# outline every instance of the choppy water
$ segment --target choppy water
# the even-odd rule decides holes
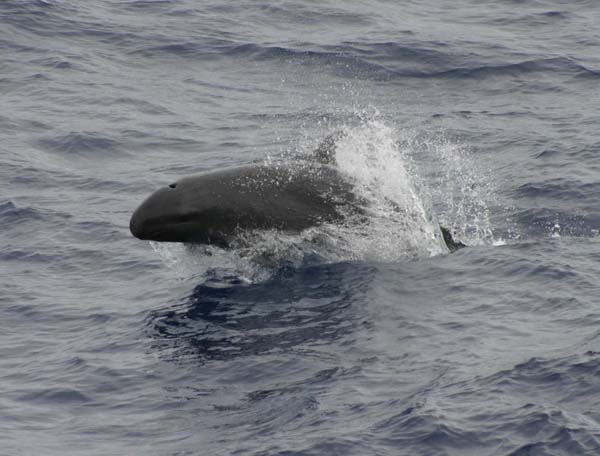
[[[290,2],[3,0],[0,4],[0,256],[0,455],[231,455],[600,455],[600,4],[594,1]],[[250,162],[306,154],[328,134],[339,129],[347,132],[337,151],[339,163],[372,201],[400,200],[411,217],[392,218],[384,205],[375,204],[369,229],[331,227],[297,236],[263,232],[252,250],[224,251],[151,244],[134,239],[128,232],[129,215],[149,192],[184,175]],[[438,219],[471,246],[449,256],[427,241]],[[262,253],[277,261],[266,268],[251,260]]]

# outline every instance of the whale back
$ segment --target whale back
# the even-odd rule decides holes
[[[326,136],[319,144],[315,150],[309,155],[309,159],[317,163],[331,165],[336,165],[336,153],[338,141],[344,137],[346,137],[344,131],[340,130]]]

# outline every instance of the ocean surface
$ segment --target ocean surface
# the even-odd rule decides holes
[[[0,11],[0,455],[200,455],[481,456],[600,455],[600,3],[592,0],[375,1],[1,0]],[[336,160],[358,194],[370,200],[373,210],[362,223],[321,226],[296,235],[276,232],[246,233],[251,241],[231,250],[141,241],[129,234],[131,212],[154,190],[186,175],[256,162],[286,164],[308,155],[326,136],[343,131],[336,147]],[[440,223],[469,247],[450,255],[432,236]]]

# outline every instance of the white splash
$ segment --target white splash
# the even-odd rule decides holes
[[[469,245],[478,245],[491,244],[504,241],[494,238],[490,216],[489,204],[494,200],[495,191],[491,177],[491,171],[485,172],[477,168],[465,146],[451,141],[439,134],[405,131],[400,142],[416,164],[415,175],[419,176],[419,191],[423,194],[428,194],[440,223],[451,230],[457,239]]]
[[[150,241],[151,247],[159,256],[164,263],[174,274],[178,279],[188,279],[215,280],[217,284],[224,284],[230,281],[249,283],[264,281],[271,276],[272,271],[255,262],[251,257],[236,250],[225,250],[214,246],[198,245],[178,243],[162,243]]]
[[[345,134],[336,144],[336,158],[339,169],[354,183],[357,194],[369,202],[367,223],[359,224],[347,223],[337,231],[349,246],[355,259],[379,261],[393,261],[401,259],[438,255],[447,251],[440,234],[439,228],[421,195],[414,184],[414,178],[410,171],[409,159],[400,151],[395,130],[379,119],[365,121],[360,127],[345,129]]]

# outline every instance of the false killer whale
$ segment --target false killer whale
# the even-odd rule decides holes
[[[276,230],[295,233],[327,223],[341,223],[353,216],[367,218],[365,212],[366,202],[354,193],[354,186],[342,174],[334,164],[335,141],[340,135],[336,133],[327,137],[307,160],[298,160],[286,163],[254,164],[225,169],[183,178],[151,194],[134,212],[130,221],[130,231],[138,239],[164,242],[183,242],[209,244],[225,247],[230,246],[242,230]],[[449,230],[440,227],[442,238],[451,253],[465,245],[453,239]]]

